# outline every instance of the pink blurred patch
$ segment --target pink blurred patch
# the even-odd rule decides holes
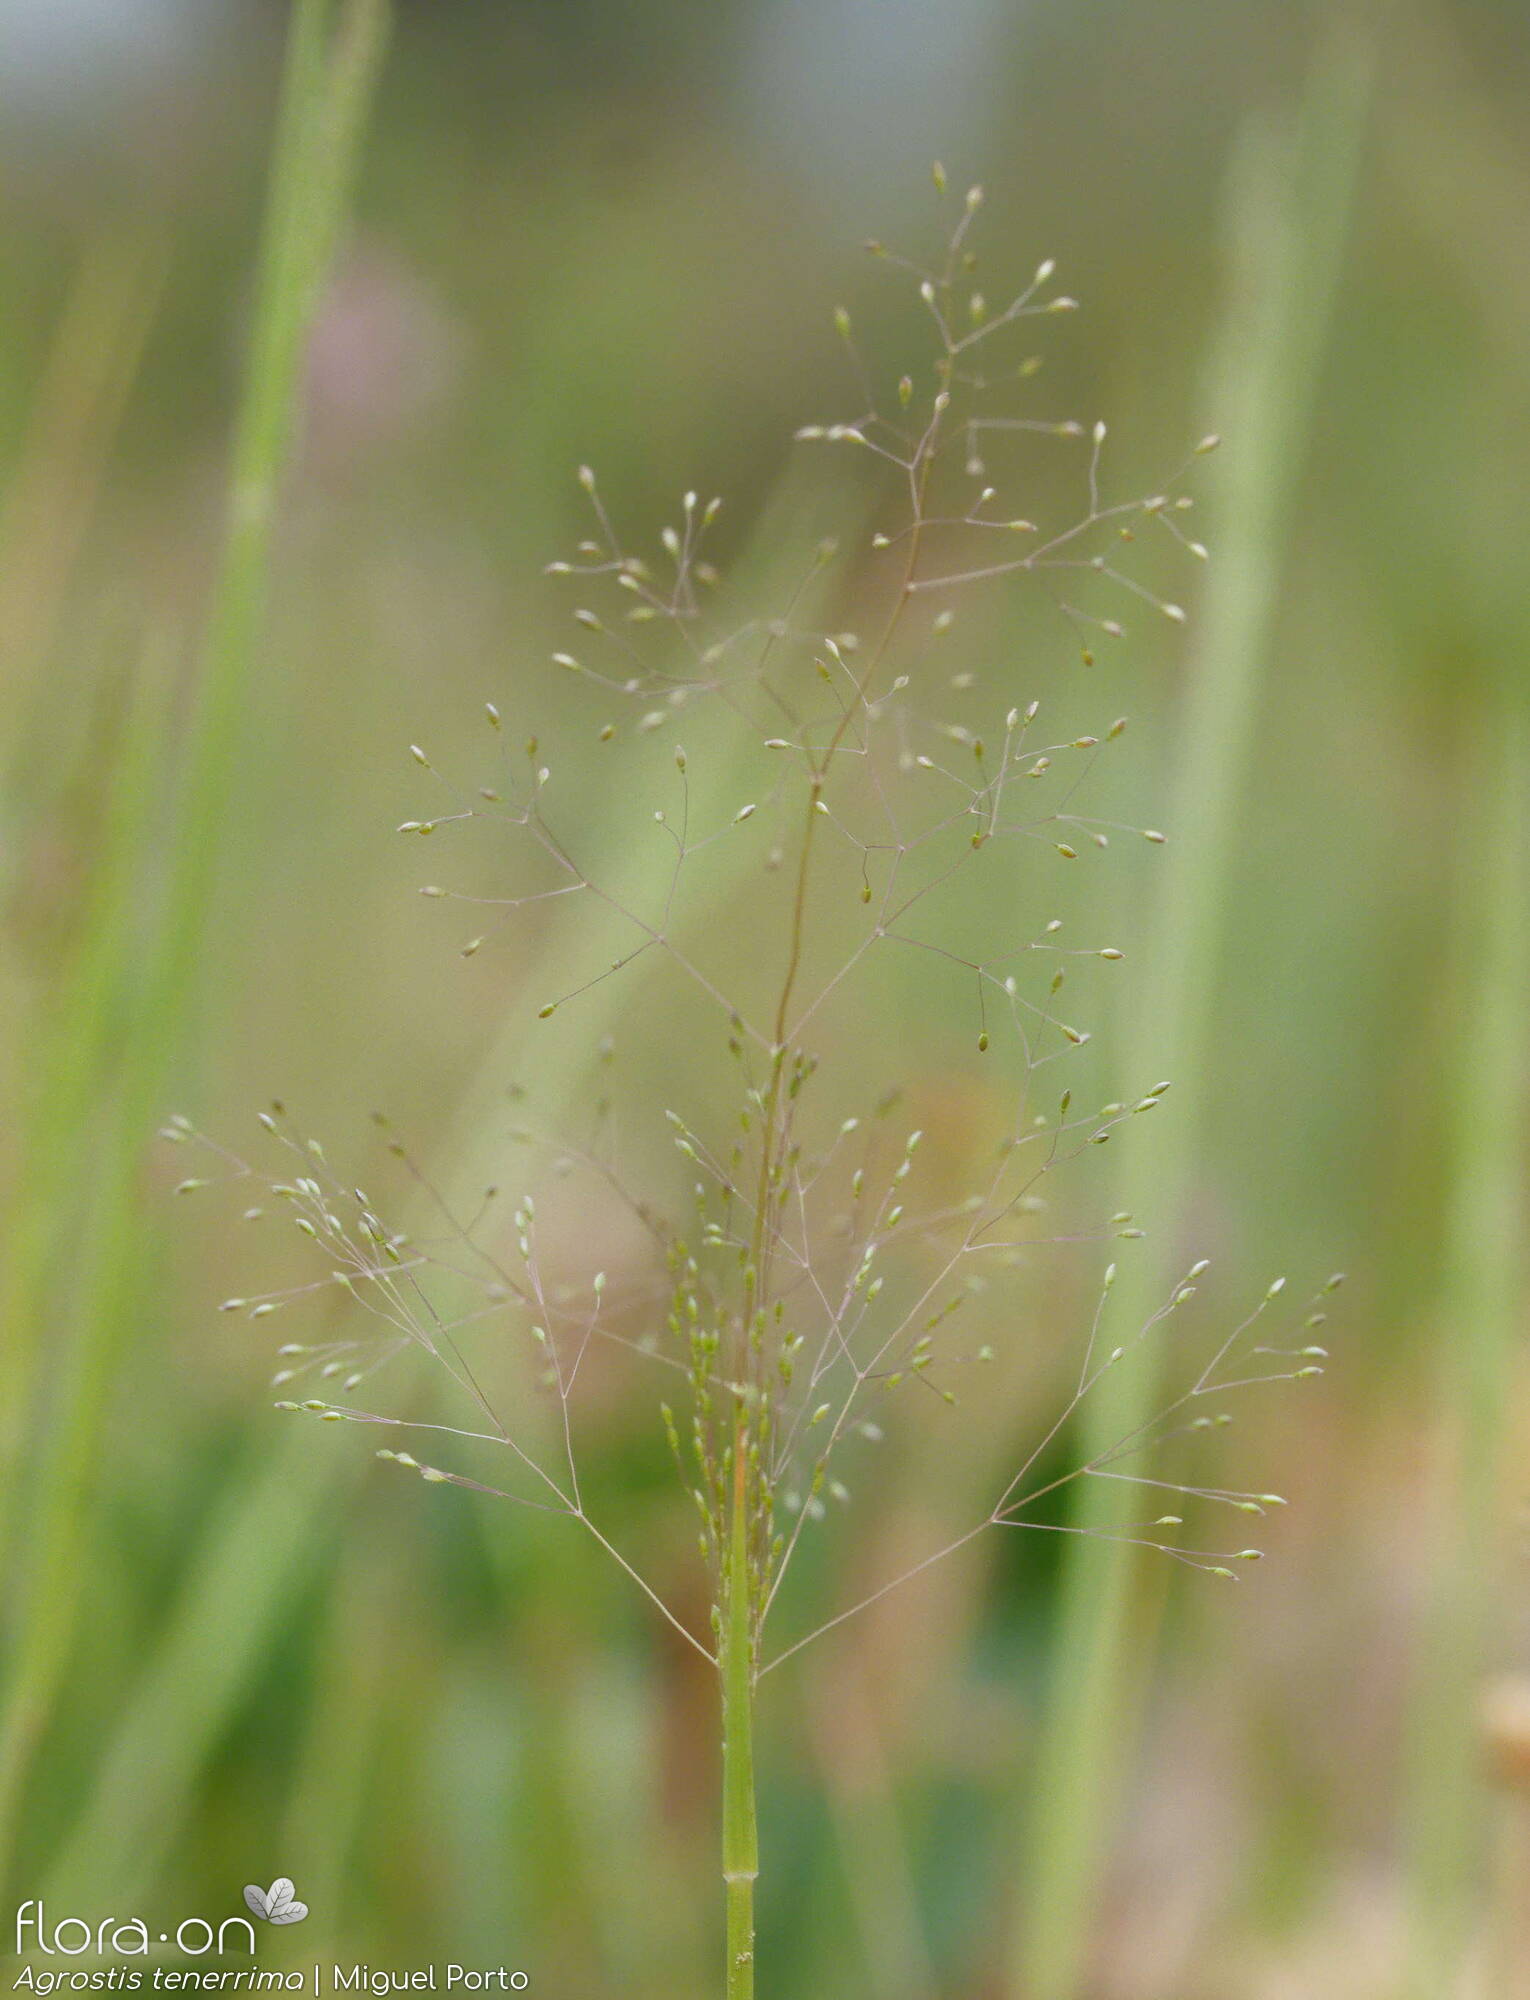
[[[397,254],[372,242],[354,245],[336,266],[310,340],[306,383],[307,449],[319,472],[335,471],[382,445],[427,427],[432,417],[444,409],[460,376],[465,342],[461,329],[431,287]]]

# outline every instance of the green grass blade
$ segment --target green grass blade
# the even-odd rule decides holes
[[[1243,147],[1230,194],[1232,300],[1209,384],[1211,405],[1231,441],[1209,506],[1217,548],[1200,617],[1182,717],[1174,732],[1179,780],[1169,818],[1174,830],[1145,944],[1147,957],[1122,1068],[1128,1078],[1193,1080],[1204,1073],[1239,796],[1246,779],[1276,610],[1281,565],[1336,291],[1369,94],[1370,51],[1346,39],[1320,59],[1295,132],[1256,128]],[[1080,1989],[1112,1804],[1127,1748],[1142,1649],[1133,1646],[1135,1568],[1127,1551],[1068,1537],[1048,1698],[1027,1806],[1021,1891],[1025,1916],[1011,1964],[1010,1991],[1029,2000],[1070,2000]],[[1114,1324],[1126,1330],[1147,1322],[1173,1280],[1174,1226],[1192,1188],[1195,1134],[1178,1106],[1125,1149],[1118,1206],[1157,1226],[1158,1241],[1123,1263],[1113,1305]],[[1131,1373],[1107,1377],[1082,1426],[1080,1457],[1090,1458],[1152,1415],[1158,1389],[1149,1346]],[[1101,1530],[1120,1519],[1122,1487],[1085,1480],[1076,1501],[1075,1525]]]
[[[78,1260],[89,1275],[83,1308],[63,1363],[63,1390],[48,1401],[57,1414],[42,1451],[26,1557],[15,1601],[18,1633],[0,1720],[0,1868],[11,1852],[27,1769],[68,1658],[78,1602],[76,1585],[90,1536],[92,1478],[141,1263],[143,1233],[137,1207],[137,1165],[191,1014],[196,954],[214,889],[221,830],[256,653],[278,493],[290,452],[308,329],[348,195],[353,155],[387,23],[386,0],[351,0],[331,38],[327,0],[299,0],[293,13],[249,364],[232,456],[225,541],[170,828],[164,900],[156,935],[140,964],[121,1077],[100,1153],[87,1243]]]
[[[357,146],[385,38],[388,0],[351,0],[326,47],[329,0],[298,0],[293,16],[258,288],[255,324],[230,467],[224,549],[215,588],[175,830],[164,937],[155,984],[172,1008],[186,990],[211,896],[220,843],[218,839],[259,637],[276,509],[296,421],[307,335],[348,202]]]
[[[74,1569],[56,1573],[47,1565],[57,1554],[54,1509],[70,1512],[79,1502],[90,1467],[79,1465],[70,1435],[72,1379],[62,1386],[37,1379],[39,1352],[59,1348],[73,1364],[91,1347],[89,1287],[81,1324],[80,1295],[64,1274],[80,1260],[76,1242],[66,1263],[62,1238],[84,1197],[97,1221],[89,1161],[115,1147],[118,1104],[112,1095],[114,1049],[131,1008],[130,971],[137,947],[144,864],[164,786],[166,698],[163,677],[145,668],[136,678],[117,755],[98,866],[68,975],[57,992],[36,1052],[40,1073],[36,1111],[27,1128],[26,1173],[12,1205],[0,1302],[9,1336],[8,1389],[29,1399],[15,1415],[17,1456],[30,1429],[42,1434],[32,1445],[37,1487],[8,1577],[13,1624],[0,1722],[0,1865],[14,1835],[11,1818],[30,1752],[47,1715],[55,1670],[67,1648],[75,1597]],[[13,1497],[21,1487],[13,1465],[6,1489]],[[52,1435],[46,1418],[56,1408],[61,1436]]]
[[[1406,1802],[1413,1989],[1420,1997],[1452,1991],[1482,1913],[1487,1881],[1488,1774],[1482,1740],[1481,1699],[1504,1582],[1492,1552],[1502,1544],[1502,1475],[1514,1389],[1522,1361],[1524,1304],[1530,1257],[1525,1210],[1530,1073],[1525,1054],[1525,1024],[1530,1008],[1530,714],[1521,695],[1480,717],[1469,763],[1458,873],[1456,962],[1461,1029],[1454,1039],[1450,1188],[1440,1306],[1440,1398],[1451,1470],[1432,1560],[1414,1692]]]
[[[0,682],[17,707],[32,710],[5,775],[0,818],[8,834],[28,809],[43,711],[57,701],[57,685],[48,673],[56,621],[162,292],[166,260],[161,235],[145,228],[92,246],[81,260],[33,402],[26,442],[0,518]],[[57,986],[43,1004],[22,1105],[20,1155],[27,1164],[7,1205],[4,1255],[0,1270],[0,1568],[4,1568],[9,1513],[17,1489],[31,1409],[36,1360],[58,1229],[77,1194],[86,1120],[103,1086],[102,1059],[111,1024],[109,972],[123,886],[119,879],[141,808],[131,791],[142,770],[135,760],[131,770],[113,772],[101,860],[83,897],[81,918]],[[8,887],[9,863],[0,863],[0,889]],[[22,839],[5,839],[8,853],[23,851]]]
[[[144,223],[105,232],[83,252],[29,407],[26,434],[0,510],[0,681],[12,703],[43,701],[52,691],[40,682],[64,598],[161,299],[167,267],[167,244],[159,227]]]
[[[46,1000],[30,1044],[31,1091],[23,1107],[22,1157],[26,1166],[7,1206],[4,1261],[0,1266],[0,1325],[6,1330],[0,1374],[0,1549],[9,1552],[5,1533],[17,1493],[31,1423],[38,1352],[46,1327],[60,1316],[57,1292],[63,1241],[79,1209],[90,1153],[86,1141],[93,1118],[110,1089],[112,1045],[120,1031],[125,974],[136,936],[135,912],[143,857],[152,837],[154,804],[165,779],[163,747],[164,704],[150,674],[140,669],[127,693],[97,856],[68,958]]]

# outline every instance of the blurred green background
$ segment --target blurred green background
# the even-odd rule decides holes
[[[171,1110],[238,1144],[276,1094],[370,1187],[374,1105],[467,1183],[503,1172],[511,1082],[576,1120],[596,1084],[518,1037],[548,976],[525,946],[464,960],[452,916],[414,892],[447,865],[390,831],[423,808],[409,742],[470,771],[487,699],[550,739],[587,716],[546,660],[566,640],[568,598],[540,575],[583,528],[573,467],[587,460],[635,533],[658,527],[686,486],[728,496],[723,553],[747,560],[759,520],[856,517],[836,460],[803,460],[792,429],[854,412],[829,318],[843,300],[889,368],[917,362],[905,298],[860,243],[934,244],[930,158],[985,184],[984,257],[1020,275],[1048,255],[1083,308],[1047,344],[1049,413],[1109,421],[1127,491],[1219,429],[1197,519],[1214,564],[1175,585],[1193,616],[1081,666],[1064,630],[1026,625],[1027,674],[1084,726],[1132,715],[1099,808],[1204,838],[1191,863],[1113,852],[1068,905],[1129,951],[1089,1059],[1099,1095],[1173,1075],[1160,1150],[1097,1165],[1092,1214],[1132,1175],[1154,1239],[1217,1260],[1214,1311],[1348,1269],[1326,1381],[1244,1412],[1228,1477],[1293,1494],[1241,1590],[1133,1566],[1116,1609],[1119,1658],[1090,1696],[1091,1560],[996,1539],[764,1684],[761,1992],[888,1999],[1308,2000],[1528,1992],[1530,1587],[1522,1557],[1530,642],[1530,22],[1487,0],[1350,10],[1269,0],[757,0],[400,5],[333,264],[316,300],[248,678],[191,824],[177,801],[195,746],[234,427],[247,368],[286,11],[210,0],[7,0],[0,8],[0,1076],[6,1904],[46,1893],[51,1914],[227,1912],[244,1881],[291,1874],[315,1915],[279,1956],[522,1965],[544,1995],[716,1992],[714,1689],[613,1574],[557,1525],[381,1476],[361,1438],[271,1417],[266,1330],[215,1312],[265,1271],[222,1210],[173,1203],[182,1164],[151,1133]],[[901,1431],[816,1587],[831,1604],[912,1559],[951,1495],[951,1430]],[[1045,1425],[1099,1274],[1091,1246],[1016,1277],[1034,1364],[978,1425],[973,1480]],[[995,1085],[912,979],[882,996],[870,1058],[897,1070],[955,1167]],[[685,1505],[665,1482],[650,1408],[596,1407],[590,1452],[639,1566],[693,1595]],[[1098,1788],[1105,1851],[1067,1859],[1091,1698],[1121,1737]],[[676,1056],[617,1009],[614,1087],[650,1104]],[[619,844],[638,807],[620,780],[588,783],[591,841]]]

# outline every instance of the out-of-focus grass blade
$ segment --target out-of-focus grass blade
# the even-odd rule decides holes
[[[147,224],[111,231],[85,247],[30,405],[19,462],[10,474],[0,527],[0,684],[14,709],[20,706],[26,685],[46,661],[60,603],[95,501],[162,292],[168,257],[163,233]]]
[[[1192,1096],[1207,1054],[1239,795],[1245,782],[1276,610],[1280,572],[1338,282],[1370,91],[1371,45],[1347,34],[1320,54],[1299,118],[1289,130],[1261,122],[1244,137],[1229,191],[1231,299],[1208,383],[1208,401],[1229,441],[1208,504],[1214,549],[1176,742],[1176,777],[1160,891],[1139,952],[1146,958],[1122,1065],[1127,1078],[1169,1076]],[[1010,1992],[1029,2000],[1071,2000],[1081,1985],[1112,1801],[1125,1756],[1144,1646],[1132,1644],[1135,1566],[1128,1550],[1068,1536],[1049,1691],[1029,1792],[1019,1880],[1024,1916],[1011,1962]],[[1175,1225],[1193,1185],[1195,1131],[1182,1103],[1123,1150],[1120,1207],[1152,1227],[1149,1242],[1123,1262],[1112,1307],[1113,1324],[1128,1330],[1149,1320],[1174,1279]],[[1147,1419],[1156,1406],[1158,1384],[1150,1346],[1130,1373],[1106,1377],[1082,1424],[1076,1450],[1087,1460]],[[1121,1519],[1122,1486],[1086,1480],[1078,1487],[1074,1526],[1106,1530]]]
[[[1505,1427],[1522,1361],[1530,1243],[1526,1220],[1530,1079],[1524,1039],[1530,996],[1530,706],[1525,693],[1526,608],[1510,522],[1491,505],[1462,511],[1458,561],[1462,599],[1475,607],[1482,656],[1504,663],[1482,692],[1457,795],[1465,802],[1457,868],[1449,1186],[1438,1314],[1445,1477],[1428,1569],[1402,1795],[1414,1990],[1420,1998],[1452,1990],[1487,1895],[1489,1802],[1480,1713],[1501,1570]],[[1530,188],[1513,138],[1484,115],[1468,62],[1442,19],[1414,36],[1414,60],[1428,115],[1414,118],[1390,163],[1415,215],[1425,222],[1463,297],[1471,298],[1500,370],[1484,386],[1483,415],[1494,442],[1472,456],[1477,478],[1515,477],[1518,439],[1503,411],[1523,403],[1523,322],[1530,291],[1530,259],[1473,198],[1489,185],[1512,212]]]
[[[1530,1242],[1526,1219],[1530,1078],[1525,1039],[1530,1010],[1530,703],[1520,688],[1479,717],[1464,784],[1455,952],[1459,1026],[1453,1042],[1450,1193],[1440,1305],[1441,1406],[1451,1471],[1432,1561],[1412,1714],[1406,1820],[1413,1941],[1412,1988],[1421,1998],[1453,1991],[1486,1897],[1488,1782],[1480,1710],[1496,1609],[1501,1597],[1502,1481],[1508,1417],[1522,1361]]]
[[[849,1898],[859,1933],[858,1944],[878,2000],[922,2000],[937,1989],[937,1977],[923,1925],[915,1866],[874,1710],[867,1697],[863,1668],[854,1660],[822,1666],[809,1694],[815,1754],[823,1779]]]
[[[120,1038],[129,964],[138,935],[145,858],[152,839],[154,805],[166,782],[163,689],[148,670],[141,668],[126,691],[109,697],[112,707],[128,711],[113,718],[116,755],[109,773],[110,791],[92,871],[65,964],[45,1002],[29,1050],[30,1092],[22,1106],[18,1183],[7,1206],[4,1261],[0,1269],[0,1324],[5,1330],[0,1378],[0,1511],[15,1503],[23,1446],[31,1420],[36,1354],[46,1324],[64,1317],[57,1265],[62,1236],[78,1212],[88,1165],[87,1133],[109,1090],[114,1043]],[[0,1512],[0,1551],[5,1548],[6,1511]]]
[[[88,1280],[72,1285],[59,1255],[62,1220],[79,1217],[81,1196],[94,1196],[90,1160],[117,1145],[114,1059],[132,1018],[132,967],[141,942],[144,902],[153,896],[146,865],[166,781],[166,676],[147,665],[135,677],[119,742],[95,875],[69,968],[37,1041],[38,1099],[26,1129],[23,1170],[8,1219],[3,1305],[11,1362],[8,1387],[30,1399],[16,1420],[22,1436],[28,1423],[41,1433],[32,1446],[36,1485],[44,1496],[39,1515],[28,1510],[8,1581],[10,1628],[0,1729],[0,1871],[15,1837],[12,1816],[31,1750],[48,1714],[54,1678],[65,1656],[80,1587],[77,1564],[57,1573],[44,1565],[61,1552],[56,1525],[85,1507],[91,1465],[80,1463],[71,1367],[63,1384],[32,1380],[38,1371],[27,1363],[46,1340],[76,1363],[92,1348],[96,1300]],[[80,1249],[73,1245],[68,1269],[77,1269]],[[14,1469],[7,1485],[14,1496],[19,1486]]]
[[[32,405],[27,437],[0,519],[0,688],[14,716],[58,697],[45,676],[59,604],[88,522],[161,293],[166,260],[160,235],[139,229],[91,246],[81,260]],[[0,1276],[0,1568],[5,1558],[7,1512],[15,1496],[55,1230],[78,1190],[84,1122],[102,1087],[101,1061],[108,1020],[108,964],[114,953],[122,868],[140,820],[130,792],[142,773],[136,769],[112,777],[113,801],[101,859],[58,991],[43,1002],[44,1024],[28,1066],[18,1154],[25,1164],[8,1209]],[[43,734],[24,723],[17,729],[0,818],[14,831],[30,788],[20,768]],[[9,853],[22,850],[19,837],[0,843]]]
[[[177,816],[164,937],[155,983],[171,1006],[189,983],[218,855],[217,829],[224,812],[264,604],[273,523],[297,415],[307,338],[318,297],[345,216],[361,132],[386,38],[389,0],[348,0],[326,43],[329,0],[299,0],[293,15],[251,344],[229,476],[225,545],[215,588]]]
[[[375,1741],[386,1726],[390,1685],[397,1674],[396,1650],[389,1647],[395,1624],[383,1581],[388,1573],[378,1564],[338,1590],[325,1624],[320,1645],[316,1689],[299,1776],[279,1837],[284,1866],[295,1874],[312,1909],[323,1911],[333,1936],[344,1937],[347,1907],[353,1907],[354,1861],[362,1826],[364,1804],[376,1781]]]
[[[290,451],[308,328],[348,198],[353,159],[386,30],[387,0],[348,0],[332,33],[329,0],[299,0],[292,17],[249,360],[232,457],[224,545],[169,828],[164,898],[155,935],[141,959],[116,1097],[99,1154],[87,1242],[77,1260],[88,1277],[40,1456],[25,1562],[13,1601],[18,1634],[6,1681],[0,1732],[0,1866],[9,1853],[29,1759],[67,1659],[90,1524],[90,1475],[101,1437],[143,1244],[136,1189],[138,1160],[192,1013],[196,953],[214,886],[221,831],[257,643],[278,493]]]

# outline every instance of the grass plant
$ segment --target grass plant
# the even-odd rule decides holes
[[[581,1142],[519,1126],[524,1192],[506,1199],[497,1180],[460,1203],[382,1120],[387,1154],[420,1224],[397,1224],[278,1103],[261,1115],[266,1152],[252,1160],[173,1118],[163,1136],[191,1154],[182,1193],[229,1185],[253,1226],[291,1225],[318,1262],[224,1307],[259,1322],[344,1296],[350,1316],[335,1336],[283,1340],[274,1382],[285,1412],[423,1444],[428,1461],[390,1441],[377,1455],[425,1480],[563,1519],[607,1554],[670,1630],[718,1678],[725,1992],[742,2000],[755,1992],[756,1713],[761,1685],[788,1658],[992,1529],[1072,1534],[1154,1552],[1224,1580],[1260,1551],[1206,1545],[1175,1512],[1088,1526],[1046,1518],[1056,1493],[1078,1484],[1130,1492],[1137,1502],[1261,1516],[1280,1497],[1199,1482],[1154,1455],[1164,1442],[1217,1430],[1228,1397],[1323,1372],[1301,1316],[1283,1338],[1263,1324],[1286,1311],[1282,1280],[1193,1361],[1177,1336],[1207,1265],[1197,1260],[1123,1331],[1107,1266],[1092,1327],[1063,1408],[975,1520],[858,1600],[779,1639],[801,1550],[874,1470],[885,1423],[945,1419],[997,1356],[961,1334],[963,1311],[1021,1257],[1077,1236],[1051,1219],[1052,1177],[1160,1107],[1169,1084],[1145,1082],[1126,1099],[1087,1109],[1049,1075],[1091,1039],[1061,1011],[1063,987],[1123,958],[1111,942],[1068,942],[1046,903],[1071,872],[1122,838],[1164,838],[1084,811],[1080,789],[1126,724],[1054,736],[1018,665],[981,673],[947,666],[958,604],[1021,584],[1042,590],[1067,657],[1124,639],[1129,614],[1185,620],[1136,548],[1146,536],[1201,556],[1185,527],[1187,477],[1213,437],[1147,494],[1112,494],[1105,427],[1015,401],[1036,369],[1028,342],[1076,303],[1055,289],[1050,259],[993,307],[978,286],[979,188],[951,201],[955,219],[931,269],[871,246],[905,280],[933,336],[933,357],[900,370],[862,355],[846,312],[835,318],[864,402],[856,418],[805,426],[802,445],[871,459],[886,482],[869,548],[810,547],[784,602],[764,612],[737,602],[709,554],[720,503],[688,493],[651,554],[633,548],[584,467],[590,531],[553,574],[575,588],[573,646],[553,663],[576,687],[563,728],[611,750],[614,794],[645,806],[607,872],[589,859],[579,793],[529,715],[486,704],[489,757],[461,776],[419,744],[411,748],[435,795],[398,833],[440,847],[452,829],[469,843],[470,888],[425,884],[424,895],[470,917],[464,957],[525,956],[548,912],[566,912],[537,1020],[565,1023],[566,1064],[587,1070],[621,978],[645,964],[645,1032],[675,1037],[664,1120],[679,1166],[634,1179],[605,1093]],[[943,997],[952,1036],[1003,1070],[1007,1134],[957,1199],[925,1183],[890,1073],[868,1104],[831,1064],[889,961],[913,960]],[[582,1450],[582,1391],[616,1377],[623,1395],[650,1396],[694,1519],[713,1610],[705,1628],[633,1561],[596,1504]],[[1175,1383],[1058,1473],[1045,1456],[1123,1363],[1174,1339]],[[621,1202],[647,1248],[614,1273],[579,1266],[548,1198],[560,1183]],[[1075,511],[1043,524],[1015,511],[1016,470],[1039,435],[1078,457]],[[411,1356],[434,1364],[463,1415],[369,1408],[373,1375]],[[717,964],[718,884],[759,943],[743,970]],[[1121,1211],[1081,1233],[1108,1242],[1142,1233]],[[510,867],[509,894],[475,886]]]
[[[278,8],[31,7],[7,41],[0,263],[0,1741],[13,1905],[41,1895],[54,1919],[237,1909],[241,1884],[295,1877],[312,1912],[262,1963],[518,1963],[539,1989],[635,2000],[716,1993],[727,1932],[719,1871],[725,1581],[698,1548],[690,1351],[667,1325],[667,1253],[627,1196],[688,1244],[721,1301],[716,1373],[732,1382],[741,1278],[666,1108],[722,1168],[760,1146],[721,1006],[681,969],[673,943],[770,1041],[805,820],[807,775],[794,734],[733,651],[728,689],[690,692],[702,647],[793,596],[773,683],[810,721],[846,682],[804,635],[858,634],[862,667],[893,608],[903,543],[888,459],[846,434],[788,442],[860,405],[832,393],[834,296],[895,419],[928,413],[940,345],[917,275],[886,258],[836,276],[830,241],[863,216],[901,238],[920,235],[887,92],[961,134],[989,186],[968,297],[1066,244],[1087,308],[993,335],[990,412],[1081,428],[991,433],[976,451],[1008,513],[1064,529],[1084,506],[1094,415],[1107,499],[1145,495],[1207,424],[1229,444],[1199,464],[1180,530],[1205,541],[1204,567],[1158,521],[1109,542],[1114,566],[1190,611],[1181,630],[1104,575],[1040,571],[916,595],[902,613],[882,673],[910,685],[837,756],[825,801],[857,837],[909,848],[900,870],[933,863],[920,809],[1002,757],[996,720],[1042,702],[1027,739],[1053,766],[1005,801],[1046,810],[1069,779],[1057,748],[1129,714],[1068,811],[1155,822],[1165,845],[997,838],[874,946],[794,1042],[819,1059],[793,1102],[804,1163],[857,1117],[807,1202],[816,1269],[840,1270],[864,1239],[843,1176],[890,1177],[916,1128],[904,1215],[873,1263],[862,1363],[951,1239],[928,1239],[1016,1131],[1026,1059],[1005,996],[971,965],[1063,926],[1047,943],[1120,947],[1125,962],[1029,955],[997,969],[1091,1040],[1030,1071],[1037,1115],[1175,1088],[1034,1190],[1033,1236],[934,1332],[929,1367],[862,1393],[879,1442],[851,1424],[762,1633],[760,1665],[979,1522],[1070,1398],[1102,1265],[1114,1259],[1100,1345],[1129,1349],[1042,1453],[1044,1482],[1109,1438],[1110,1405],[1151,1408],[1188,1357],[1189,1316],[1325,1244],[1360,1273],[1332,1395],[1252,1394],[1229,1434],[1180,1438],[1163,1463],[1197,1485],[1290,1468],[1278,1563],[1226,1592],[1156,1553],[1061,1531],[1191,1513],[1075,1479],[1038,1502],[1035,1528],[982,1534],[755,1681],[759,1989],[806,2000],[1099,1992],[1328,2000],[1517,1990],[1524,1871],[1522,1034],[1526,67],[1506,13],[1450,0],[1397,9],[401,9],[351,224],[302,368],[245,635],[213,618],[234,444],[269,312],[256,261],[290,0]],[[549,1291],[586,1311],[605,1272],[599,1330],[567,1399],[585,1511],[701,1648],[562,1516],[435,1482],[423,1494],[370,1441],[530,1495],[502,1444],[261,1413],[267,1349],[360,1340],[373,1321],[262,1193],[165,1184],[220,1175],[153,1128],[175,1107],[234,1137],[254,1180],[309,1174],[249,1117],[278,1089],[423,1268],[442,1319],[513,1439],[556,1479],[565,1409],[530,1326],[545,1323],[447,1242],[437,1195],[523,1284],[513,1210],[528,1193]],[[579,461],[597,471],[623,553],[671,584],[664,494],[728,495],[698,558],[697,617],[624,619],[642,603],[615,575],[537,580],[537,565],[600,535]],[[864,933],[893,853],[865,857],[820,814],[810,864],[802,1007]],[[1267,116],[1297,96],[1340,13],[1381,49],[1364,168],[1315,111],[1301,132]],[[462,1389],[416,1345],[349,1394],[323,1358],[270,1396],[475,1426]],[[549,768],[539,803],[590,889],[506,911],[501,900],[558,886],[531,830],[497,820],[478,789]],[[245,662],[221,780],[189,785],[219,648]],[[1197,1253],[1215,1273],[1136,1349],[1131,1335]],[[663,692],[629,696],[609,641],[576,608],[642,647]],[[346,0],[304,10],[316,91]],[[224,1295],[320,1284],[252,1327]],[[790,1532],[813,1462],[783,1468],[776,1518]],[[957,435],[930,474],[967,511]],[[325,175],[289,176],[288,236]],[[344,119],[301,142],[311,162],[346,146]],[[996,528],[928,529],[934,559]],[[691,819],[669,924],[682,774]],[[657,1405],[667,1402],[690,1476],[682,1489]],[[188,913],[189,951],[170,950],[167,901]]]

